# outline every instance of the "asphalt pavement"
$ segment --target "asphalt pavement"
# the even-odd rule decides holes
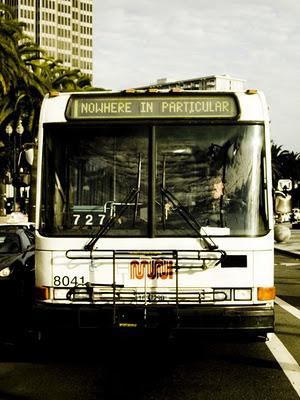
[[[300,258],[300,229],[293,228],[293,226],[289,224],[289,228],[291,233],[290,238],[285,241],[279,241],[281,242],[274,241],[274,246],[275,250],[285,254]]]

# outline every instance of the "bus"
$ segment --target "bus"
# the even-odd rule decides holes
[[[229,91],[159,90],[150,89],[113,92],[52,93],[46,96],[41,107],[38,142],[36,205],[36,318],[41,329],[69,327],[144,331],[164,329],[171,332],[192,331],[202,333],[231,333],[265,338],[274,328],[274,253],[270,137],[268,107],[263,93],[258,90]]]

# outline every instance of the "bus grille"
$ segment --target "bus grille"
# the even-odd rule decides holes
[[[81,302],[86,301],[94,303],[109,304],[191,304],[189,303],[196,304],[218,302],[229,300],[231,299],[230,290],[214,289],[180,289],[178,292],[175,288],[163,291],[147,291],[137,290],[133,288],[123,288],[119,287],[115,289],[100,285],[92,284],[86,284],[88,285],[69,288],[66,294],[66,298],[70,301],[75,302]],[[61,290],[57,288],[56,291]]]

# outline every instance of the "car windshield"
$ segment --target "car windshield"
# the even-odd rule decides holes
[[[92,235],[104,227],[103,232],[106,236],[131,237],[169,237],[196,236],[207,230],[214,235],[261,235],[267,232],[266,194],[264,170],[264,131],[262,125],[231,124],[216,124],[156,126],[120,124],[110,125],[47,125],[45,131],[41,226],[43,233],[47,235]]]
[[[20,241],[18,235],[15,233],[2,233],[1,231],[0,236],[0,252],[1,254],[6,253],[18,253],[20,250]]]

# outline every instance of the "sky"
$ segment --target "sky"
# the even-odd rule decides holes
[[[289,151],[300,152],[300,0],[107,0],[94,0],[93,50],[94,54],[94,86],[115,90],[130,88],[151,84],[162,78],[166,78],[170,81],[190,79],[204,76],[228,74],[246,80],[245,89],[252,88],[260,89],[265,93],[270,109],[272,139],[275,144]]]

